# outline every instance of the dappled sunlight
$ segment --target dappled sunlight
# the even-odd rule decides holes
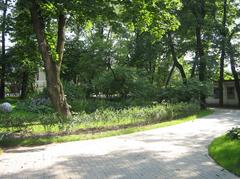
[[[129,178],[133,177],[138,178],[228,178],[236,178],[215,164],[212,159],[208,156],[207,147],[213,138],[223,133],[240,122],[236,117],[240,112],[236,110],[237,114],[217,110],[214,115],[197,120],[174,126],[126,135],[86,141],[64,143],[62,144],[53,144],[41,147],[31,148],[22,148],[9,150],[4,155],[0,157],[0,165],[1,169],[0,174],[1,178],[5,178],[21,176],[32,178],[50,177],[77,178]]]

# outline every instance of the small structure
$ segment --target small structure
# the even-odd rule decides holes
[[[228,106],[237,106],[238,104],[238,100],[237,93],[234,80],[225,80],[223,83],[223,105]],[[206,99],[206,103],[209,105],[219,105],[219,84],[216,82],[214,85],[212,96],[210,96]]]
[[[6,103],[0,104],[0,111],[6,113],[10,113],[13,109],[12,105],[10,103],[4,102]]]
[[[46,75],[46,74],[44,70],[45,69],[39,68],[39,70],[37,74],[36,73],[35,83],[35,87],[37,91],[41,91],[47,86]]]

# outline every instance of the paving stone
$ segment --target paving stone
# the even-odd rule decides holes
[[[233,127],[240,125],[240,110],[215,110],[215,113],[211,115],[192,122],[192,121],[174,126],[126,135],[93,140],[73,142],[35,147],[23,147],[16,149],[10,149],[0,156],[0,179],[15,178],[37,178],[76,179],[80,178],[87,179],[93,179],[97,178],[102,179],[128,178],[133,179],[150,179],[154,178],[165,179],[185,178],[216,179],[233,179],[238,177],[224,170],[213,161],[208,155],[207,147],[214,138],[224,133]]]

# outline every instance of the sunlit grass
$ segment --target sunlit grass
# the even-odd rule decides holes
[[[224,168],[234,173],[239,176],[240,176],[240,140],[231,140],[228,136],[224,135],[224,136],[218,138],[213,141],[209,147],[209,153],[212,158],[220,165]]]
[[[209,110],[205,110],[193,115],[191,115],[187,117],[175,120],[160,123],[156,124],[141,126],[135,127],[131,127],[124,129],[109,131],[90,134],[82,134],[74,135],[58,136],[44,137],[32,138],[34,137],[19,139],[7,139],[0,142],[0,145],[4,147],[28,146],[39,145],[54,143],[68,142],[73,141],[85,140],[94,139],[113,136],[128,134],[136,132],[144,131],[152,129],[160,128],[179,124],[190,121],[192,121],[198,118],[211,114],[213,111]]]

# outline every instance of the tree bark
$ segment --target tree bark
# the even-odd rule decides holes
[[[175,63],[174,63],[170,71],[166,81],[165,84],[165,88],[167,88],[169,84],[171,78],[175,68]]]
[[[240,108],[240,88],[239,79],[238,72],[236,70],[236,63],[235,58],[234,51],[233,47],[231,43],[231,40],[229,40],[228,43],[228,52],[230,59],[231,68],[234,79],[236,89],[238,100],[238,105]]]
[[[202,43],[201,34],[202,29],[201,25],[197,25],[196,29],[197,45],[197,49],[199,57],[199,78],[200,82],[205,82],[206,80],[206,58],[204,56],[204,51]],[[202,109],[205,109],[206,107],[206,97],[204,93],[202,91],[200,94],[200,104]]]
[[[226,47],[226,36],[227,34],[226,29],[227,13],[227,0],[224,0],[223,10],[224,8],[223,17],[222,26],[222,30],[221,30],[222,32],[221,37],[222,35],[221,49],[220,66],[220,70],[219,87],[219,105],[222,106],[223,106],[224,101],[223,100],[223,90],[224,74],[224,64],[226,53],[225,49]]]
[[[22,80],[21,89],[21,93],[20,97],[21,99],[25,99],[27,97],[28,89],[29,75],[30,74],[26,71],[24,71],[22,75]]]
[[[196,69],[196,68],[198,64],[198,59],[199,61],[198,57],[198,53],[196,50],[195,55],[195,56],[192,69],[191,72],[191,78],[194,78],[195,77]]]
[[[207,62],[205,57],[203,44],[202,41],[202,30],[206,13],[205,8],[205,0],[199,0],[196,5],[199,7],[195,8],[195,6],[192,11],[196,19],[196,48],[197,56],[199,59],[198,72],[199,70],[199,81],[201,82],[205,82],[206,80],[206,64]],[[206,107],[206,96],[202,90],[200,93],[200,101],[201,109],[205,109]]]
[[[65,117],[67,117],[71,116],[71,114],[70,109],[65,96],[64,93],[63,86],[60,79],[60,73],[62,60],[63,56],[65,32],[64,30],[66,21],[65,17],[63,13],[60,13],[58,21],[58,34],[56,51],[58,55],[58,59],[54,59],[54,55],[52,54],[51,49],[49,45],[45,36],[45,29],[40,7],[36,0],[32,0],[32,6],[30,10],[32,19],[33,27],[36,34],[39,47],[44,63],[46,75],[47,83],[47,88],[50,99],[56,112]]]
[[[179,62],[177,58],[176,52],[175,49],[173,42],[172,35],[169,31],[168,33],[168,37],[170,50],[172,55],[172,58],[174,62],[174,64],[178,69],[181,75],[183,82],[184,83],[186,83],[187,78],[183,67]]]
[[[5,97],[5,88],[6,68],[5,60],[6,52],[5,40],[6,26],[6,20],[7,12],[8,0],[5,0],[4,5],[3,15],[2,26],[2,46],[1,63],[1,71],[0,88],[0,99],[4,99]]]

